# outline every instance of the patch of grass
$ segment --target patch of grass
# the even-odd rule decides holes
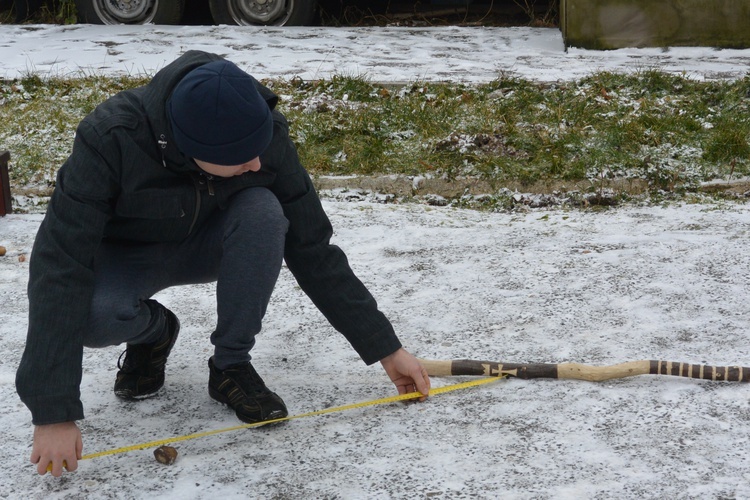
[[[75,0],[43,0],[37,6],[34,2],[30,2],[28,6],[28,18],[23,21],[36,24],[75,24],[77,21],[77,12],[75,4]],[[0,1],[0,24],[10,24],[15,22],[16,18],[16,11],[13,0]]]
[[[744,158],[750,158],[750,145],[747,140],[750,136],[750,120],[746,120],[742,122],[721,118],[709,132],[706,138],[704,146],[704,156],[708,161],[715,162],[729,162]]]
[[[313,175],[427,176],[454,183],[462,179],[474,179],[498,193],[504,189],[533,191],[576,190],[593,195],[589,200],[622,199],[648,191],[654,196],[687,196],[698,191],[704,181],[736,179],[750,174],[750,76],[733,82],[699,82],[677,75],[650,70],[631,74],[599,73],[573,83],[541,84],[501,75],[495,82],[479,85],[447,84],[417,82],[401,86],[374,84],[365,76],[340,75],[325,81],[275,80],[266,82],[281,97],[280,108],[290,120],[292,137],[298,146],[301,160]],[[69,153],[76,124],[94,107],[115,92],[147,83],[147,77],[106,78],[86,75],[73,79],[44,79],[31,75],[17,81],[0,81],[0,148],[12,150],[11,180],[15,188],[52,186],[56,170]],[[504,195],[488,204],[505,207],[508,197]]]
[[[70,153],[76,128],[79,122],[101,102],[122,89],[134,87],[147,81],[141,78],[107,78],[90,76],[77,79],[43,79],[35,75],[29,75],[19,80],[0,82],[0,122],[4,123],[0,131],[0,149],[8,149],[11,153],[12,167],[10,171],[11,184],[15,188],[52,186],[57,170]]]

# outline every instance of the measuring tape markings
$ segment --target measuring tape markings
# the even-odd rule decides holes
[[[419,391],[405,394],[356,403],[319,410],[267,421],[245,424],[169,438],[93,453],[82,456],[80,460],[85,460],[104,456],[124,453],[199,438],[237,430],[252,428],[302,418],[327,414],[377,405],[409,400],[419,398],[423,396]],[[430,389],[430,395],[436,395],[490,383],[505,377],[492,377]]]

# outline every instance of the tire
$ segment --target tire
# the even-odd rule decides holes
[[[78,16],[78,21],[83,23],[113,25],[120,24],[148,24],[146,23],[173,25],[180,23],[185,8],[185,0],[75,0]]]
[[[298,26],[310,25],[314,23],[317,9],[317,0],[208,0],[213,19],[216,24],[237,25]]]

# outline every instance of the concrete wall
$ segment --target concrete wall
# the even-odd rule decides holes
[[[750,48],[750,0],[560,0],[560,24],[566,46],[594,49],[610,49],[630,47],[705,46],[729,48]]]

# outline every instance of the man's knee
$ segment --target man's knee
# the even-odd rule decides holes
[[[252,228],[254,232],[258,232],[284,235],[287,231],[289,223],[284,215],[282,207],[275,195],[268,188],[248,188],[236,194],[230,201],[229,211],[233,214],[234,222]]]
[[[149,336],[149,327],[152,321],[152,310],[145,301],[139,301],[134,304],[119,300],[109,300],[105,297],[95,295],[92,305],[87,326],[83,334],[83,343],[85,347],[94,348],[100,348],[130,342],[140,343],[140,336]]]

